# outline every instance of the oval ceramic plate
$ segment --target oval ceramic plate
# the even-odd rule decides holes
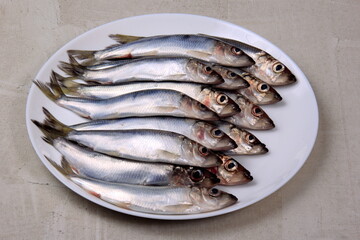
[[[159,215],[135,212],[117,207],[101,200],[87,193],[59,173],[54,167],[50,165],[44,157],[46,155],[55,160],[60,160],[60,155],[56,150],[41,139],[42,134],[31,121],[32,118],[42,122],[44,118],[41,107],[46,107],[57,118],[66,124],[73,124],[85,121],[69,111],[59,107],[49,100],[33,85],[30,90],[27,102],[26,115],[26,120],[29,136],[36,152],[49,171],[65,185],[80,195],[102,206],[127,214],[149,218],[178,220],[204,218],[228,213],[248,206],[266,197],[277,190],[287,182],[297,173],[308,157],[315,142],[318,126],[318,112],[316,100],[312,89],[306,77],[295,63],[282,51],[267,40],[248,30],[230,23],[208,17],[180,14],[158,14],[133,17],[112,22],[101,26],[87,32],[71,41],[59,50],[46,62],[35,78],[42,82],[48,82],[51,70],[59,71],[57,67],[59,61],[67,61],[66,51],[70,49],[96,50],[115,43],[107,35],[117,33],[142,36],[185,33],[192,34],[201,33],[239,40],[264,50],[271,54],[286,65],[294,74],[298,81],[293,85],[277,88],[284,100],[276,105],[264,106],[265,110],[275,122],[276,128],[269,131],[253,131],[256,136],[268,146],[270,153],[259,156],[243,156],[235,158],[248,169],[249,169],[254,177],[254,181],[246,185],[221,188],[237,196],[239,200],[237,204],[224,209],[207,213],[191,215]]]

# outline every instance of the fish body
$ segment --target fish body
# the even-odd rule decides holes
[[[77,176],[90,178],[110,182],[131,184],[153,186],[200,186],[211,187],[219,181],[215,175],[202,168],[187,167],[177,166],[169,164],[154,163],[138,162],[120,158],[116,158],[92,151],[71,142],[63,138],[57,138],[53,140],[47,139],[62,155],[61,167],[56,165],[55,168],[62,168],[59,171],[66,175],[76,174]]]
[[[96,119],[110,119],[140,116],[167,116],[184,117],[207,120],[214,120],[219,118],[215,113],[199,102],[185,95],[175,91],[169,90],[148,90],[131,93],[108,99],[94,100],[90,99],[74,98],[64,96],[62,89],[58,86],[56,81],[52,81],[51,88],[40,82],[36,81],[34,82],[44,94],[60,106],[70,110],[82,117],[95,120]]]
[[[92,195],[121,208],[142,212],[158,214],[192,214],[213,211],[232,205],[237,201],[236,197],[232,195],[213,188],[213,189],[194,187],[159,187],[119,184],[110,183],[76,177],[70,177],[70,180]]]
[[[213,71],[209,64],[192,59],[186,58],[144,58],[126,62],[122,61],[118,64],[107,64],[106,67],[99,67],[98,69],[90,68],[90,69],[77,63],[74,58],[70,58],[70,63],[61,62],[59,68],[71,76],[76,77],[85,81],[95,82],[103,84],[115,84],[140,81],[167,81],[192,82],[197,82],[207,84],[219,84],[224,82],[220,75]]]
[[[215,39],[204,36],[192,35],[164,35],[162,36],[156,36],[148,37],[123,44],[112,46],[103,50],[95,51],[84,51],[70,50],[68,51],[69,55],[88,62],[100,61],[112,59],[132,58],[147,57],[151,56],[156,57],[185,57],[196,58],[204,61],[216,63],[221,65],[238,67],[243,66],[248,66],[253,64],[253,60],[239,49],[231,45]],[[124,35],[110,35],[114,40],[122,42],[122,36],[129,37]]]
[[[46,138],[52,140],[61,137],[89,148],[94,151],[112,156],[146,162],[154,163],[159,162],[180,165],[203,167],[210,167],[220,165],[221,161],[214,153],[203,146],[181,135],[169,132],[150,130],[132,130],[110,131],[76,131],[65,125],[59,122],[55,123],[44,122],[43,124],[33,119],[33,122],[44,134]]]
[[[68,95],[85,98],[96,99],[107,99],[141,91],[154,90],[171,90],[179,92],[201,103],[221,117],[226,117],[234,115],[240,111],[238,105],[221,91],[215,90],[210,87],[195,83],[169,82],[140,82],[117,85],[95,85],[95,86],[79,84],[71,80],[71,83],[60,76],[56,77],[66,84],[71,84],[71,87],[62,86],[62,91]]]
[[[104,130],[108,131],[119,130],[134,130],[145,129],[166,131],[180,134],[196,142],[197,142],[210,149],[219,151],[224,150],[228,150],[236,148],[236,143],[227,135],[214,125],[206,122],[192,119],[165,117],[144,117],[142,118],[129,118],[110,120],[102,120],[92,121],[70,126],[73,129],[77,131],[91,131]],[[57,121],[49,112],[45,111],[47,117],[46,121],[55,122]]]

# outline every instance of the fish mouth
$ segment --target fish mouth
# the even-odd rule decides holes
[[[251,85],[244,79],[238,79],[233,85],[233,87],[240,88],[247,88]]]
[[[237,148],[238,146],[234,140],[229,137],[226,137],[222,139],[211,149],[218,151],[225,151]]]
[[[277,102],[283,101],[281,100],[284,98],[281,97],[279,93],[275,93],[274,98],[276,103]]]
[[[255,154],[253,155],[260,154],[264,154],[268,152],[269,152],[269,151],[265,144],[261,143],[254,145],[250,151],[249,150],[249,154]]]
[[[223,118],[224,117],[229,117],[234,115],[240,112],[241,112],[241,110],[237,104],[235,103],[230,103],[224,107],[218,115]]]
[[[244,53],[244,54],[241,58],[240,60],[239,58],[239,64],[240,64],[242,65],[238,67],[248,67],[256,63],[255,62],[250,56],[249,56]]]
[[[250,172],[248,170],[244,170],[244,173],[243,174],[248,181],[246,182],[249,182],[253,180],[253,177],[252,177]]]

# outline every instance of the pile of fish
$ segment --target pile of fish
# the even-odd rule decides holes
[[[43,133],[43,140],[53,146],[62,156],[61,164],[46,157],[55,168],[73,182],[89,193],[105,201],[125,209],[156,214],[192,214],[218,210],[236,203],[237,197],[213,187],[217,185],[238,185],[250,182],[253,178],[248,170],[231,157],[235,155],[265,154],[269,149],[247,130],[267,130],[275,127],[274,123],[259,105],[278,103],[282,98],[272,86],[289,84],[295,82],[295,78],[285,66],[264,51],[234,40],[199,34],[195,35],[168,35],[145,37],[118,35],[110,35],[118,44],[96,51],[68,50],[69,62],[60,62],[59,67],[68,77],[52,72],[49,83],[34,81],[38,88],[55,103],[89,120],[79,124],[68,126],[57,120],[47,109],[43,108],[45,118],[43,122],[32,120]]]

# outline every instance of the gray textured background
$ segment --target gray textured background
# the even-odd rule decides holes
[[[343,0],[331,1],[289,1],[285,0],[263,1],[218,1],[190,0],[162,1],[158,0],[110,1],[13,1],[1,0],[0,5],[0,76],[1,86],[0,91],[1,103],[0,112],[1,140],[0,191],[1,195],[0,208],[0,239],[252,239],[278,239],[285,240],[322,239],[360,239],[360,175],[359,153],[360,132],[359,123],[360,117],[358,92],[360,88],[360,2]],[[320,115],[320,125],[318,138],[312,154],[302,169],[289,183],[269,197],[245,209],[226,215],[208,219],[178,222],[149,220],[128,216],[102,208],[78,196],[57,181],[42,164],[33,150],[27,135],[25,123],[25,107],[28,90],[38,70],[55,51],[73,38],[98,25],[129,16],[163,12],[188,13],[209,16],[238,24],[261,35],[278,46],[294,60],[309,78],[318,100]]]

